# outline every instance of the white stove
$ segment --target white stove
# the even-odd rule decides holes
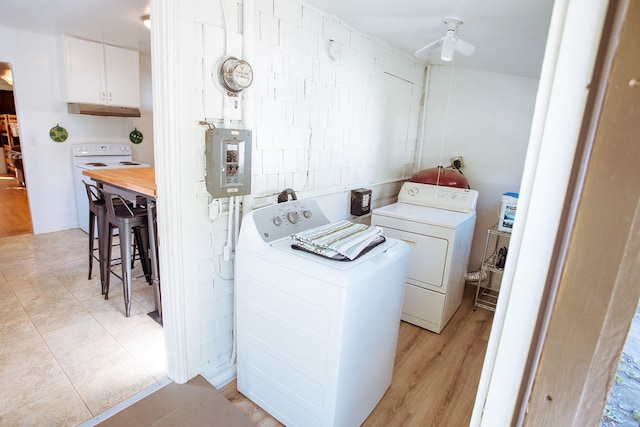
[[[79,143],[72,145],[73,176],[79,227],[86,232],[88,232],[88,201],[85,187],[83,181],[87,181],[90,179],[82,174],[83,170],[111,169],[142,168],[150,167],[150,165],[133,161],[131,146],[126,143]]]
[[[74,167],[82,169],[103,169],[126,168],[136,168],[150,167],[150,165],[133,161],[131,148],[128,144],[120,143],[94,143],[92,144],[73,144],[72,149],[73,163]]]

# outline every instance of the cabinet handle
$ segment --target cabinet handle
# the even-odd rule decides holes
[[[417,243],[415,240],[407,238],[401,237],[400,236],[399,240],[403,241],[411,245],[415,246]]]
[[[106,94],[104,92],[100,92],[100,99],[104,101],[105,99],[106,101]]]
[[[108,94],[108,101],[110,102],[112,99],[112,94],[110,91]]]

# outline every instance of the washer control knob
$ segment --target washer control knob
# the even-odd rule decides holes
[[[282,223],[282,219],[278,216],[277,216],[273,218],[273,224],[276,226],[280,226]]]
[[[410,187],[407,192],[408,192],[408,195],[413,196],[417,195],[419,191],[417,187]]]
[[[304,218],[310,218],[312,216],[312,212],[309,210],[304,210],[303,213]]]
[[[297,212],[295,211],[290,211],[287,215],[287,219],[293,224],[297,223],[299,219],[299,216]]]

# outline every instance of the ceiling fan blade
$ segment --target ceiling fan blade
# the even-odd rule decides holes
[[[421,57],[424,56],[441,45],[442,43],[442,39],[433,42],[416,51],[414,55],[417,57]]]
[[[467,56],[468,56],[474,53],[475,47],[467,42],[463,40],[458,38],[455,46],[455,50]]]

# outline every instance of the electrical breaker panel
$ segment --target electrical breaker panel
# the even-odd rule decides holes
[[[205,137],[206,141],[205,153],[206,161],[206,183],[207,191],[215,198],[220,198],[247,195],[251,193],[251,161],[252,135],[251,131],[245,130],[215,128],[206,131]]]

